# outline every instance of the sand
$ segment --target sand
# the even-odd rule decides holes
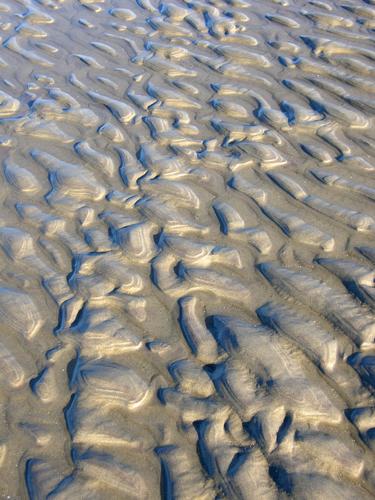
[[[177,499],[181,500],[252,499],[367,499],[375,496],[375,290],[375,179],[375,0],[123,0],[2,0],[0,7],[0,206],[0,497],[11,499]]]

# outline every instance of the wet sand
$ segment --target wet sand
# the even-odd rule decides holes
[[[375,127],[375,0],[228,0],[97,0],[4,0],[0,5],[0,157],[1,161],[0,288],[0,497],[11,499],[255,499],[369,499],[375,496],[375,315],[375,211]]]

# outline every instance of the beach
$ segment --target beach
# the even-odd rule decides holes
[[[0,7],[0,279],[0,497],[11,499],[134,499],[201,500],[372,499],[375,494],[375,244],[375,35],[375,0],[172,0],[2,0]]]

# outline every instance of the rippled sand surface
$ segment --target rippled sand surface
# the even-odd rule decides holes
[[[375,33],[375,0],[19,0],[2,0],[0,7],[0,146],[1,174],[0,276],[0,497],[11,499],[177,499],[182,500],[255,499],[357,500],[375,498],[375,315],[375,209]]]

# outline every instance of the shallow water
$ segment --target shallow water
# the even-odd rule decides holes
[[[4,1],[0,5],[0,151],[2,174],[0,243],[0,409],[0,494],[1,498],[116,499],[284,499],[361,499],[375,496],[375,370],[374,211],[375,1],[229,0],[160,0],[56,0]]]

